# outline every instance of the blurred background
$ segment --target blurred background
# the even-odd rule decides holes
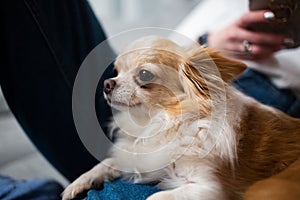
[[[148,27],[159,27],[171,29],[175,29],[182,21],[201,0],[153,0],[149,1],[133,0],[89,0],[91,5],[109,37],[124,31],[135,28]],[[31,143],[12,115],[7,105],[0,89],[0,175],[4,175],[11,176],[17,179],[26,179],[46,177],[56,179],[65,186],[68,182],[44,159]],[[116,48],[118,48],[117,44],[111,44]]]

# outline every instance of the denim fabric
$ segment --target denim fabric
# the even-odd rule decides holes
[[[279,89],[270,82],[267,77],[253,70],[247,69],[243,74],[233,81],[233,85],[238,89],[247,95],[252,97],[264,104],[269,105],[278,109],[292,116],[300,118],[300,102],[293,94],[290,90],[284,89]]]
[[[158,192],[160,190],[155,187],[150,185],[137,184],[133,184],[128,182],[124,180],[119,179],[112,182],[106,182],[105,181],[103,190],[91,190],[87,193],[87,197],[83,200],[143,200],[154,193]]]
[[[23,180],[16,181],[8,177],[0,176],[0,199],[3,200],[57,200],[61,199],[60,196],[63,190],[62,186],[56,182],[52,180],[45,179]]]
[[[92,49],[107,38],[86,0],[0,0],[0,42],[1,46],[0,63],[0,85],[10,108],[26,133],[41,152],[61,173],[71,181],[93,166],[98,162],[84,147],[75,129],[72,113],[72,86],[81,63]],[[100,119],[107,119],[110,115],[110,108],[103,102],[99,107]],[[104,102],[102,92],[98,92],[101,96],[97,97]],[[110,76],[109,69],[106,78]]]

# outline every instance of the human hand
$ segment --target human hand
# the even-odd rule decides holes
[[[238,59],[251,60],[258,60],[270,57],[273,53],[283,48],[285,43],[292,42],[292,40],[285,35],[276,34],[251,31],[250,28],[251,27],[258,23],[269,23],[276,17],[272,12],[264,10],[265,11],[251,11],[246,13],[236,21],[223,29],[216,32],[210,33],[208,37],[208,46],[224,52],[230,56]]]

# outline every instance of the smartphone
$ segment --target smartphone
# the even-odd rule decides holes
[[[294,42],[285,46],[288,48],[295,48],[300,46],[300,0],[249,0],[249,10],[271,10],[275,15],[275,19],[269,23],[256,24],[249,28],[254,31],[265,32],[280,34],[284,34],[289,37],[293,38]]]

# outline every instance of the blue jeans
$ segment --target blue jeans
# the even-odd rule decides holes
[[[294,117],[300,118],[300,102],[293,94],[290,90],[284,89],[279,89],[271,83],[269,79],[265,76],[253,70],[247,69],[243,74],[233,81],[233,85],[238,89],[247,95],[252,97],[264,104],[274,107]]]
[[[57,200],[61,199],[60,196],[63,190],[63,187],[56,182],[51,180],[46,179],[42,179],[26,180],[16,181],[8,177],[0,176],[0,199],[3,200]]]

